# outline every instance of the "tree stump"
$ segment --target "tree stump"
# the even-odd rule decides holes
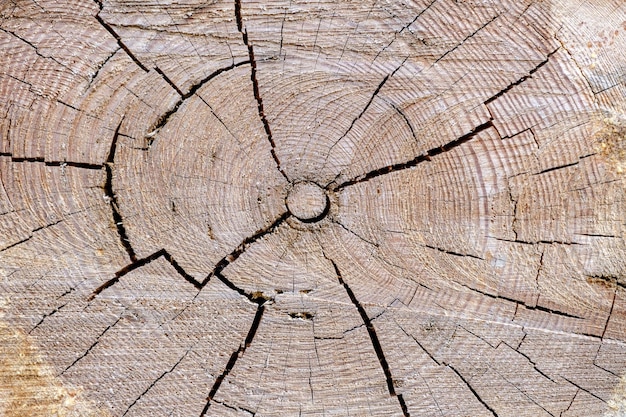
[[[621,0],[554,0],[276,1],[4,0],[0,6],[0,350],[0,413],[9,416],[626,416],[626,138],[626,4]]]

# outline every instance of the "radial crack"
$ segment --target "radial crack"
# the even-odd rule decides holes
[[[116,321],[104,329],[104,331],[97,337],[95,342],[80,356],[76,359],[67,367],[58,375],[60,376],[62,375],[66,372],[71,368],[78,362],[88,355],[91,351],[99,342],[102,337],[121,320],[122,316],[118,317]]]
[[[174,104],[174,106],[161,115],[152,129],[146,136],[148,139],[148,146],[142,150],[148,150],[152,144],[156,135],[168,122],[184,103],[187,100],[191,97],[202,87],[207,83],[222,73],[226,72],[243,65],[250,63],[250,61],[245,60],[216,70],[190,87],[186,93],[182,93],[179,87],[162,71],[157,66],[155,69],[172,88],[180,95],[180,99]]]
[[[272,135],[269,123],[265,115],[262,97],[261,99],[259,85],[256,73],[257,69],[253,46],[248,37],[247,29],[243,27],[243,23],[241,11],[241,0],[235,0],[235,14],[238,31],[242,34],[243,43],[244,43],[248,50],[250,67],[251,67],[251,79],[255,98],[257,102],[258,113],[264,127],[268,141],[271,147],[270,151],[278,170],[287,181],[290,181],[284,170],[282,168],[276,152],[276,145]]]
[[[473,138],[478,134],[490,128],[493,128],[493,123],[491,119],[475,128],[471,132],[440,147],[433,148],[422,154],[408,161],[386,166],[372,171],[344,182],[335,187],[338,190],[359,183],[365,182],[377,177],[390,173],[400,171],[414,167],[422,162],[431,160],[432,157],[451,150],[467,142]]]
[[[469,389],[475,397],[487,410],[491,412],[493,416],[498,417],[498,415],[493,408],[488,405],[478,394],[476,391],[467,380],[463,377],[461,373],[455,369],[452,365],[448,364],[446,364],[447,367],[457,374],[457,375]]]
[[[125,44],[120,37],[111,26],[102,19],[99,14],[103,9],[103,4],[96,0],[93,1],[98,5],[99,9],[98,13],[95,16],[96,19],[102,27],[106,29],[116,40],[119,47],[124,50],[134,63],[145,72],[149,72],[148,68],[140,62],[137,58],[132,52]]]
[[[124,226],[122,217],[119,211],[117,197],[113,190],[113,171],[114,161],[119,133],[124,118],[123,116],[116,129],[112,140],[111,145],[106,161],[104,165],[106,173],[106,180],[104,188],[105,194],[111,207],[113,219],[116,226],[121,243],[127,252],[131,262],[136,262],[137,258],[135,252],[130,243],[126,230]]]
[[[364,308],[355,295],[349,286],[343,279],[337,265],[333,259],[329,258],[324,254],[324,257],[330,261],[333,266],[338,281],[344,288],[348,296],[355,307],[357,309],[366,328],[372,344],[386,379],[389,394],[397,398],[402,410],[404,417],[408,417],[410,416],[402,395],[395,392],[394,383],[390,368],[386,359],[375,329],[372,322]]]
[[[240,345],[238,349],[231,354],[229,361],[228,361],[224,370],[216,379],[211,389],[207,398],[207,402],[200,415],[200,417],[205,416],[209,409],[212,401],[224,380],[233,369],[238,359],[243,356],[246,350],[251,344],[257,331],[261,321],[265,308],[264,304],[266,300],[257,300],[258,305],[256,313],[251,326],[245,339],[244,344]]]
[[[122,415],[122,417],[126,415],[133,406],[151,389],[165,376],[170,373],[174,371],[174,370],[190,352],[189,349],[170,369],[164,372],[155,380],[130,404],[126,410]]]
[[[232,252],[225,256],[217,262],[212,270],[201,284],[203,286],[210,280],[211,276],[216,276],[232,289],[249,298],[251,296],[236,286],[222,275],[222,271],[230,264],[239,258],[248,248],[251,245],[266,235],[270,234],[284,222],[284,221],[291,216],[289,212],[285,212],[267,227],[258,231],[254,234],[244,239]]]
[[[335,146],[343,139],[347,136],[352,129],[356,123],[365,113],[388,80],[402,67],[408,58],[407,56],[402,62],[399,66],[390,73],[386,75],[382,81],[379,84],[372,94],[369,100],[358,116],[354,118],[351,124],[341,137],[331,146],[327,153],[327,158],[330,153]]]
[[[494,101],[509,91],[516,86],[520,85],[528,79],[542,67],[548,63],[551,56],[555,54],[560,48],[560,47],[554,50],[547,55],[545,60],[541,62],[531,70],[530,70],[528,74],[520,78],[516,81],[510,84],[502,90],[486,100],[484,103],[486,105]]]

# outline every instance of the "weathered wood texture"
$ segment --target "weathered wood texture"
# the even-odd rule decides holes
[[[200,0],[1,0],[0,15],[0,413],[9,416],[582,416],[626,416],[626,3],[622,0],[208,1]]]

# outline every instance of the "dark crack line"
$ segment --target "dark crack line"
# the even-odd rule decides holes
[[[337,265],[333,259],[329,258],[324,253],[324,257],[330,261],[334,269],[338,281],[344,288],[351,301],[355,307],[357,309],[366,328],[372,344],[386,379],[387,387],[390,395],[397,398],[402,410],[404,417],[410,417],[407,407],[401,394],[397,394],[395,390],[394,383],[390,368],[387,361],[373,324],[364,308],[355,295],[349,286],[343,279]]]
[[[538,306],[528,306],[522,301],[511,298],[498,295],[494,295],[483,291],[472,288],[464,284],[459,284],[463,287],[469,290],[490,298],[502,300],[514,303],[519,306],[520,305],[529,310],[535,310],[548,313],[559,316],[569,318],[584,320],[585,318],[560,311],[551,309],[537,305]]]
[[[404,65],[408,58],[407,56],[398,67],[384,77],[372,94],[369,100],[358,116],[355,117],[348,128],[339,139],[337,139],[329,149],[326,158],[326,162],[331,152],[337,144],[347,136],[353,128],[357,122],[366,112],[371,105],[374,100],[378,95],[388,80],[393,77],[398,70]]]
[[[378,52],[372,61],[374,61],[387,49],[397,40],[397,37],[415,23],[418,19],[420,17],[434,5],[438,0],[433,0],[428,6],[418,13],[412,21],[404,25],[400,30],[395,32],[392,40]],[[414,33],[410,30],[409,28],[409,32]]]
[[[122,319],[121,315],[116,321],[104,329],[104,331],[97,337],[95,342],[80,356],[76,359],[57,376],[63,375],[66,372],[71,368],[77,363],[89,354],[93,348],[97,345],[102,337]]]
[[[95,16],[96,19],[102,27],[108,31],[115,39],[119,47],[124,50],[124,51],[135,64],[145,72],[149,72],[148,68],[139,61],[139,60],[125,44],[115,30],[99,16],[103,9],[103,4],[96,0],[93,1],[98,5],[99,9],[98,13]]]
[[[475,255],[469,254],[465,254],[452,251],[448,250],[438,247],[430,245],[425,244],[424,247],[431,249],[436,250],[443,253],[459,257],[468,257],[484,261],[485,259]]]
[[[241,0],[235,0],[235,14],[238,31],[242,34],[243,43],[248,48],[249,61],[251,69],[251,78],[254,96],[257,102],[258,113],[262,123],[269,143],[271,147],[270,150],[272,158],[273,158],[277,168],[284,178],[290,182],[290,180],[281,166],[281,164],[276,152],[276,145],[272,135],[269,123],[265,115],[262,97],[261,98],[257,74],[257,66],[254,54],[253,44],[249,40],[247,30],[243,27],[243,23],[241,9]]]
[[[70,302],[66,302],[66,303],[56,308],[49,313],[44,314],[37,324],[28,332],[29,335],[35,330],[48,318],[52,316],[58,312],[68,304]]]
[[[128,237],[119,208],[117,197],[113,189],[113,171],[114,161],[119,133],[120,128],[124,118],[123,116],[116,129],[112,140],[111,145],[106,161],[104,165],[106,173],[106,180],[104,188],[105,194],[111,207],[113,219],[122,245],[126,251],[132,263],[137,262],[137,257]]]
[[[599,400],[604,403],[606,403],[606,401],[597,395],[575,383],[567,378],[563,376],[560,377],[562,378],[569,383],[580,390],[584,391],[585,392]]]
[[[167,250],[163,248],[146,257],[139,259],[135,258],[132,263],[126,266],[115,273],[114,277],[104,283],[94,290],[87,300],[90,301],[97,297],[100,293],[116,284],[125,275],[162,257],[172,265],[179,275],[199,290],[203,289],[208,283],[213,275],[216,277],[231,289],[253,302],[257,302],[260,300],[266,301],[270,299],[258,293],[249,293],[237,286],[223,275],[222,272],[226,267],[237,259],[247,250],[249,246],[265,236],[270,234],[284,222],[291,215],[287,212],[282,215],[269,226],[248,237],[230,253],[217,262],[214,268],[201,283],[183,269]]]
[[[195,84],[191,86],[187,92],[183,93],[177,85],[163,72],[157,67],[154,68],[172,88],[180,95],[180,99],[175,103],[173,107],[168,110],[160,116],[154,126],[146,136],[148,140],[147,146],[141,149],[144,150],[149,150],[157,133],[168,123],[171,118],[188,99],[194,95],[201,88],[207,83],[223,73],[233,69],[250,63],[250,61],[245,60],[216,70]],[[210,109],[213,114],[234,137],[232,133],[224,123],[215,113],[211,107],[201,96],[200,98]]]
[[[493,416],[498,417],[498,415],[492,407],[483,400],[469,382],[462,376],[460,372],[456,370],[453,366],[449,364],[444,364],[450,369],[457,374],[457,375],[469,389],[475,397],[487,410],[491,412]]]
[[[496,15],[477,29],[471,34],[469,35],[465,38],[459,43],[456,46],[449,50],[437,59],[433,64],[433,66],[460,47],[467,41],[473,37],[477,34],[487,26],[499,17],[499,15]]]
[[[340,190],[346,187],[356,184],[368,181],[372,179],[389,173],[396,172],[415,167],[420,163],[426,161],[430,161],[432,157],[451,150],[467,142],[473,138],[478,134],[490,128],[494,127],[491,119],[475,128],[471,132],[440,147],[433,148],[422,154],[408,161],[387,166],[371,171],[365,174],[344,182],[335,187],[336,190]]]
[[[212,276],[216,276],[232,289],[245,296],[250,299],[250,295],[236,286],[222,275],[222,271],[230,264],[239,258],[249,247],[251,245],[265,236],[270,234],[291,216],[289,212],[285,212],[280,216],[271,224],[267,227],[258,231],[254,234],[246,238],[230,253],[216,263],[213,269],[201,284],[203,287],[209,281]]]
[[[407,336],[412,338],[415,342],[421,349],[423,351],[433,360],[436,364],[441,366],[441,364],[415,337],[407,332],[401,325],[396,322],[396,324]]]
[[[83,169],[100,170],[103,168],[103,164],[94,164],[82,162],[70,161],[53,161],[45,160],[45,158],[39,157],[14,157],[12,153],[0,152],[0,157],[9,157],[11,160],[11,162],[18,163],[42,163],[47,166],[59,167],[63,167],[67,166],[81,168]]]
[[[538,368],[537,367],[536,363],[526,354],[520,351],[519,350],[519,346],[517,349],[511,346],[507,343],[505,342],[501,342],[503,343],[511,349],[522,356],[527,359],[529,363],[533,366],[534,370],[547,379],[554,383],[557,383],[554,380]]]
[[[487,105],[494,101],[515,87],[521,84],[530,78],[535,73],[550,61],[548,60],[561,48],[559,47],[554,50],[547,55],[546,59],[529,71],[528,75],[523,76],[500,91],[485,101],[484,104]]]
[[[225,367],[224,370],[216,379],[213,386],[210,391],[207,398],[207,402],[200,415],[202,417],[206,415],[213,399],[217,393],[222,383],[234,367],[238,359],[243,356],[246,350],[252,343],[261,321],[265,308],[265,300],[257,300],[258,305],[256,313],[251,326],[245,339],[244,344],[240,345],[238,349],[231,354],[230,358]]]
[[[603,330],[600,338],[603,339],[605,335],[612,315],[615,304],[615,303],[617,296],[617,292],[619,287],[616,284],[615,289],[613,296],[612,302]]]
[[[88,299],[90,301],[97,297],[101,293],[115,284],[125,275],[162,257],[170,263],[178,273],[180,275],[188,282],[192,284],[195,288],[200,289],[204,288],[204,283],[198,282],[195,278],[184,271],[184,270],[176,261],[168,251],[164,249],[160,249],[160,250],[144,258],[137,259],[132,263],[128,265],[116,272],[113,278],[107,281],[94,290]]]
[[[182,362],[185,357],[189,354],[190,350],[188,350],[170,369],[164,372],[155,380],[130,404],[126,410],[122,415],[122,417],[126,415],[135,404],[166,375],[174,371],[175,368]]]

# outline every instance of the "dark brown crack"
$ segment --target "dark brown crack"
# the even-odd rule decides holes
[[[47,318],[52,316],[58,312],[70,302],[66,302],[66,303],[58,307],[57,307],[49,313],[44,314],[37,324],[31,329],[30,329],[28,333],[29,335],[41,325]]]
[[[252,343],[261,321],[265,308],[265,300],[257,300],[258,305],[256,313],[251,326],[246,337],[244,344],[240,345],[238,349],[231,354],[229,361],[228,361],[224,370],[216,379],[212,388],[211,389],[207,398],[207,402],[200,415],[200,417],[205,416],[209,409],[212,401],[224,380],[233,369],[238,359],[243,356],[246,350]]]
[[[398,70],[403,66],[408,58],[407,56],[398,67],[384,77],[372,94],[369,100],[358,116],[355,117],[348,128],[338,140],[332,145],[328,151],[327,159],[332,150],[340,141],[346,137],[353,128],[357,121],[363,116],[388,80],[393,77]]]
[[[103,4],[96,0],[93,1],[98,5],[99,9],[98,13],[95,16],[96,19],[102,27],[106,29],[116,40],[119,47],[124,50],[124,51],[135,64],[145,72],[149,72],[148,68],[143,64],[139,60],[125,44],[120,37],[113,28],[100,17],[100,13],[103,9]]]
[[[160,249],[160,250],[144,258],[139,259],[135,259],[135,261],[116,272],[113,278],[107,281],[94,290],[87,300],[90,301],[97,297],[98,295],[118,282],[120,278],[131,272],[152,262],[161,257],[168,261],[181,276],[188,282],[198,289],[202,289],[206,283],[200,283],[193,277],[184,271],[184,270],[165,249]]]
[[[122,417],[126,415],[133,406],[151,389],[165,376],[170,373],[173,372],[176,367],[182,362],[185,357],[189,354],[190,350],[188,350],[170,369],[164,372],[145,389],[128,407],[122,415]]]
[[[449,364],[444,364],[450,369],[457,374],[457,375],[461,380],[468,388],[479,402],[490,412],[493,416],[498,417],[498,415],[492,407],[483,400],[469,382],[464,378],[460,372],[456,370],[453,366]]]
[[[533,366],[534,370],[547,379],[554,383],[557,383],[554,380],[538,368],[537,367],[535,362],[527,355],[519,350],[519,346],[516,348],[514,348],[507,343],[505,342],[501,342],[503,343],[516,352],[528,360],[529,363]]]
[[[469,35],[454,47],[446,52],[436,60],[432,65],[436,64],[443,59],[448,55],[460,47],[468,40],[475,36],[477,34],[496,19],[500,16],[496,15],[480,27],[473,32],[473,33]]]
[[[124,119],[124,118],[121,119],[115,131],[107,158],[104,165],[106,173],[106,179],[104,187],[105,194],[111,207],[113,219],[122,245],[128,254],[130,259],[133,263],[137,261],[137,257],[128,237],[119,208],[116,194],[113,190],[113,170],[114,162],[120,127]]]
[[[264,127],[268,141],[271,147],[270,151],[278,170],[287,181],[290,181],[284,170],[282,168],[276,152],[276,145],[272,135],[269,123],[265,115],[262,98],[260,95],[259,85],[256,73],[257,69],[253,46],[249,40],[247,30],[243,26],[243,22],[241,10],[241,0],[235,0],[235,14],[238,31],[242,34],[243,43],[244,43],[248,50],[250,66],[251,66],[251,78],[254,96],[257,102],[258,113]]]
[[[271,233],[290,216],[289,213],[284,213],[269,226],[248,237],[230,253],[217,262],[214,268],[201,283],[184,270],[167,250],[163,248],[146,257],[139,259],[135,258],[131,263],[115,273],[114,277],[104,283],[94,290],[88,299],[90,301],[97,297],[100,293],[114,285],[119,281],[121,277],[162,257],[171,264],[180,276],[193,285],[196,289],[200,290],[206,286],[210,280],[212,276],[216,277],[232,290],[254,302],[267,301],[269,298],[260,293],[249,293],[235,285],[232,281],[228,280],[222,273],[225,268],[241,256],[248,248],[251,245],[263,237]]]
[[[538,306],[527,306],[523,301],[517,300],[511,298],[498,295],[494,295],[483,291],[472,288],[464,284],[459,284],[471,291],[475,292],[488,297],[494,299],[502,300],[514,303],[520,305],[529,310],[535,310],[544,312],[564,317],[577,319],[584,320],[585,318],[560,311],[551,309],[537,305]]]
[[[80,356],[76,359],[57,376],[63,375],[66,372],[71,368],[77,363],[89,354],[92,349],[97,345],[102,337],[122,319],[121,315],[116,321],[104,329],[104,331],[98,336],[93,344]]]
[[[396,322],[396,325],[409,337],[411,337],[420,348],[423,351],[438,365],[442,365],[414,336],[409,333],[401,326]]]
[[[471,132],[440,147],[434,148],[408,161],[386,166],[369,172],[365,174],[344,182],[334,187],[337,190],[359,183],[365,182],[377,177],[390,173],[405,170],[417,166],[420,162],[429,161],[432,157],[451,150],[467,142],[473,138],[478,134],[490,128],[493,128],[493,123],[491,119],[475,128]]]
[[[541,68],[548,63],[551,56],[555,54],[560,48],[560,47],[554,50],[547,55],[546,59],[529,71],[528,75],[522,77],[510,84],[502,90],[486,100],[483,104],[487,105],[494,101],[515,87],[521,84],[531,77],[535,73]]]
[[[247,250],[249,246],[265,236],[272,233],[276,229],[286,220],[292,215],[288,212],[285,212],[280,216],[271,224],[267,227],[258,231],[254,234],[244,239],[232,252],[225,256],[217,262],[212,270],[201,284],[203,286],[210,280],[211,276],[216,276],[230,288],[250,299],[250,295],[236,286],[222,275],[222,271],[230,264],[236,260]]]
[[[324,257],[330,261],[334,269],[338,281],[344,288],[348,296],[360,315],[362,320],[365,325],[373,347],[385,376],[388,390],[390,395],[397,398],[403,413],[404,417],[410,417],[407,407],[401,394],[396,393],[392,374],[376,332],[372,322],[364,308],[355,295],[349,286],[343,279],[337,265],[332,258],[328,258],[324,253]]]
[[[10,153],[4,152],[0,152],[0,157],[7,157],[11,158],[11,162],[18,163],[28,162],[35,163],[42,163],[47,166],[62,167],[68,166],[73,167],[81,168],[83,169],[100,170],[103,168],[103,164],[94,164],[82,162],[70,161],[52,161],[46,160],[41,157],[15,157]]]
[[[465,254],[452,251],[441,248],[434,246],[425,244],[424,247],[431,249],[436,250],[443,253],[452,255],[460,257],[468,257],[481,260],[485,259],[478,256],[470,254]]]
[[[565,377],[563,376],[561,376],[563,379],[575,387],[585,392],[599,400],[604,403],[606,403],[606,401],[597,395],[587,389],[584,388]]]
[[[118,44],[118,48],[115,49],[105,60],[100,63],[92,75],[89,80],[89,86],[92,86],[91,85],[96,78],[103,67],[108,63],[110,59],[114,57],[121,48]]]
[[[438,0],[433,0],[427,7],[422,10],[408,23],[399,30],[395,32],[392,40],[385,46],[379,51],[372,61],[375,61],[381,53],[382,53],[394,43],[397,38],[402,32],[406,30],[416,22],[419,17],[420,17],[434,5]]]
[[[216,70],[195,84],[191,86],[187,92],[183,94],[178,86],[157,67],[155,69],[172,88],[182,97],[175,103],[173,107],[161,115],[147,136],[149,140],[147,146],[142,150],[148,150],[154,141],[154,137],[168,122],[172,116],[176,113],[186,100],[192,96],[207,83],[221,74],[243,65],[250,63],[250,61],[245,60]],[[215,117],[228,129],[217,115],[211,110]]]

